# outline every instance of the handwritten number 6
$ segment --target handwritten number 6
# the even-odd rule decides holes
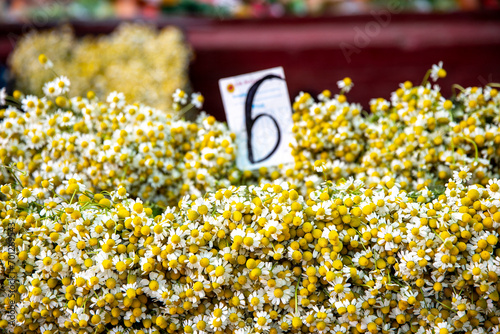
[[[246,98],[245,105],[245,120],[247,135],[247,141],[248,155],[249,161],[253,164],[261,162],[268,159],[278,148],[281,141],[281,134],[280,129],[278,123],[274,117],[268,114],[260,114],[256,117],[252,119],[252,107],[254,98],[258,88],[265,81],[270,79],[274,79],[285,80],[277,75],[269,74],[271,75],[267,75],[253,84],[249,90]],[[267,155],[263,158],[259,160],[255,160],[253,155],[252,142],[252,129],[256,121],[262,117],[269,117],[273,121],[275,126],[276,126],[278,139],[272,151]]]

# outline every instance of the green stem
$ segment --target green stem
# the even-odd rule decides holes
[[[86,310],[86,304],[89,297],[87,297],[86,299],[85,297],[84,304],[84,310]]]
[[[5,99],[6,105],[8,101],[12,105],[20,107],[21,105],[21,103],[13,98],[9,97],[8,97]]]
[[[445,243],[445,240],[434,230],[436,229],[432,229],[432,230],[437,237],[444,243]]]
[[[354,229],[358,234],[360,236],[360,240],[359,244],[360,242],[362,246],[365,251],[368,252],[364,244],[364,240],[365,241],[362,236],[361,232],[357,229]]]
[[[273,198],[277,196],[277,194],[274,195],[269,197],[264,200],[263,202],[266,202],[273,199]]]
[[[459,138],[461,138],[469,142],[474,146],[475,150],[475,158],[474,160],[477,164],[479,157],[479,151],[476,143],[471,139],[464,136],[463,136]]]
[[[53,193],[58,197],[64,202],[66,202],[66,199],[65,199],[59,194],[55,192]]]
[[[425,295],[422,288],[421,287],[419,288],[421,293],[422,293],[423,298],[423,302],[426,309],[427,307],[425,300]]]
[[[122,181],[124,180],[126,175],[127,175],[129,167],[128,163],[125,167],[124,172],[121,178],[121,182]]]
[[[70,198],[69,204],[72,204],[73,202],[74,197],[77,192],[77,190],[75,190],[72,195],[71,200]]]
[[[456,89],[460,90],[463,94],[465,90],[461,85],[457,84],[453,84],[452,87],[452,89],[454,96],[457,96],[456,91]]]
[[[22,183],[21,182],[15,173],[16,172],[17,172],[24,176],[26,175],[26,172],[22,171],[16,167],[14,163],[12,163],[11,166],[2,165],[1,167],[2,167],[9,171],[9,172],[13,177],[16,181],[19,186],[23,187]]]
[[[297,315],[298,311],[298,288],[300,281],[300,276],[297,281],[297,283],[295,289],[295,312]]]
[[[43,67],[47,69],[54,74],[56,78],[60,76],[55,71],[53,68],[54,67],[45,67],[45,64],[41,64]]]
[[[440,304],[444,307],[449,310],[452,310],[452,308],[451,308],[439,301],[435,299],[433,299],[434,301]]]
[[[425,86],[428,82],[428,79],[430,75],[432,72],[432,71],[430,68],[426,73],[421,84],[421,86]]]
[[[175,120],[179,120],[181,117],[182,116],[193,108],[195,106],[191,103],[189,103],[183,108],[179,111],[174,119]]]

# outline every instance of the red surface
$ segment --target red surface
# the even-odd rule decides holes
[[[453,82],[463,86],[484,84],[491,81],[500,82],[500,12],[442,15],[390,15],[378,20],[374,15],[365,16],[307,19],[256,20],[244,21],[216,21],[205,19],[174,19],[158,22],[158,26],[177,24],[183,29],[196,55],[191,67],[190,74],[194,89],[202,92],[206,98],[205,110],[221,119],[225,119],[218,87],[218,79],[276,66],[283,66],[292,99],[302,90],[316,94],[327,88],[336,91],[336,81],[350,75],[356,85],[348,96],[349,100],[359,102],[367,107],[370,98],[383,97],[388,98],[391,91],[397,88],[398,83],[409,80],[419,84],[430,65],[442,60],[449,77],[439,82],[445,94],[450,95]],[[10,33],[12,40],[23,31],[23,25],[0,26],[0,61],[4,61],[12,46],[6,37]],[[90,23],[74,22],[75,30],[79,35],[87,33],[97,34],[110,32],[118,22]]]

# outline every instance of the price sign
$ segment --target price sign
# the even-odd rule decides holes
[[[293,159],[289,144],[292,137],[291,133],[293,124],[291,106],[283,69],[282,67],[265,70],[218,80],[229,129],[236,134],[236,141],[238,146],[237,167],[243,170],[253,170],[265,166],[272,166],[280,164],[293,163]]]

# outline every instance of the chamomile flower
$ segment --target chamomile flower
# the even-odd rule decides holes
[[[288,303],[293,296],[293,293],[291,289],[286,287],[280,286],[282,287],[276,287],[272,289],[267,292],[267,295],[271,304],[276,305],[284,304]]]
[[[500,180],[498,179],[490,179],[488,182],[487,186],[488,192],[490,197],[499,200],[500,198]]]
[[[59,88],[58,94],[66,94],[68,91],[69,93],[70,86],[70,82],[68,78],[64,76],[61,76],[57,78],[52,82]]]
[[[463,183],[467,182],[471,178],[472,174],[470,173],[469,172],[469,168],[468,166],[464,166],[459,168],[461,169],[458,171],[454,171],[453,174],[454,181],[460,184]]]
[[[443,78],[446,77],[446,72],[443,68],[443,63],[441,60],[438,64],[434,64],[432,67],[430,77],[431,77],[433,81],[437,81],[439,78]]]
[[[180,89],[177,89],[172,95],[174,103],[180,103],[178,104],[183,105],[187,104],[188,98],[188,94],[184,91]]]
[[[346,93],[349,92],[354,85],[351,79],[352,78],[347,77],[342,80],[338,81],[337,80],[337,85],[340,90]]]
[[[203,107],[204,97],[199,93],[192,93],[191,96],[191,104],[193,104],[196,108],[200,109]],[[174,98],[175,100],[175,96],[174,94]]]
[[[458,326],[465,331],[495,328],[500,260],[496,251],[500,223],[497,164],[498,119],[493,112],[499,103],[496,90],[468,87],[453,101],[451,120],[439,112],[450,112],[439,87],[426,84],[417,87],[406,81],[386,100],[374,99],[371,104],[372,117],[360,117],[361,106],[347,102],[345,96],[325,93],[317,103],[309,94],[301,94],[294,104],[294,164],[241,172],[234,165],[233,138],[224,126],[206,115],[194,122],[173,119],[140,104],[118,108],[93,96],[53,101],[42,97],[29,117],[12,106],[3,112],[5,138],[0,135],[0,155],[8,168],[0,169],[0,178],[9,182],[2,186],[0,242],[16,247],[16,259],[9,258],[10,249],[4,248],[1,261],[13,265],[19,279],[18,327],[25,331],[51,323],[53,332],[75,327],[90,332],[111,320],[113,327],[136,332],[208,333],[213,332],[343,332],[410,331],[418,324],[417,333],[453,331]],[[32,145],[36,136],[44,140],[44,145]],[[315,160],[326,167],[317,173]]]
[[[33,112],[36,110],[39,101],[37,97],[33,95],[29,95],[24,98],[23,98],[21,102],[22,104],[22,109],[26,112]]]
[[[107,101],[112,109],[120,109],[124,107],[126,102],[125,101],[125,95],[122,93],[117,92],[115,91],[108,95],[107,100]]]
[[[271,322],[271,321],[270,317],[268,313],[264,311],[259,311],[258,313],[257,311],[255,318],[254,317],[255,328],[259,330],[260,331],[266,331],[270,328]]]
[[[17,200],[20,201],[24,202],[29,203],[36,201],[36,198],[33,193],[32,189],[28,188],[24,188],[19,194],[17,197]]]

